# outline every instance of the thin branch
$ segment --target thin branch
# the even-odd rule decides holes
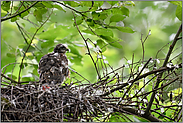
[[[51,15],[53,11],[52,9],[52,11],[48,17],[41,25],[35,32],[32,38],[30,43],[27,48],[25,52],[21,62],[20,67],[18,78],[18,82],[20,85],[20,76],[22,68],[24,58],[25,58],[27,52],[31,45],[34,38],[41,27],[47,22]]]
[[[139,76],[136,80],[136,81],[146,77],[147,76],[148,76],[152,74],[156,74],[157,72],[161,72],[171,70],[172,70],[176,67],[169,68],[165,67],[155,70],[153,70],[144,74]],[[100,95],[101,96],[105,96],[110,94],[113,93],[113,92],[118,90],[121,89],[127,85],[125,84],[124,86],[123,84],[115,88],[110,90],[110,93],[108,92],[105,93]],[[131,80],[126,83],[131,83],[135,81],[133,80]]]
[[[98,70],[95,62],[90,52],[90,51],[89,47],[87,43],[88,37],[86,40],[84,37],[79,29],[79,28],[76,22],[76,18],[74,12],[72,11],[74,18],[76,26],[78,31],[85,43],[88,53],[87,53],[90,57],[93,63],[98,76],[101,81],[101,78]]]
[[[2,73],[1,72],[1,76],[11,81],[11,82],[18,83],[18,82],[11,78],[7,76],[6,76]]]
[[[74,70],[70,68],[69,67],[70,70],[77,74],[90,83],[90,81],[81,75],[81,74]]]
[[[162,67],[165,67],[168,62],[170,56],[177,41],[178,36],[179,36],[182,31],[182,23],[179,28],[173,41],[171,45],[170,46],[169,50],[165,59]],[[151,98],[149,102],[146,111],[145,109],[145,114],[143,115],[149,115],[150,114],[150,110],[155,97],[156,91],[152,93]],[[163,74],[164,73],[160,73],[157,78],[157,82],[154,88],[155,89],[157,89],[160,83],[160,80]]]
[[[2,22],[6,20],[10,19],[19,15],[25,12],[31,8],[39,2],[40,1],[37,1],[35,2],[27,8],[20,12],[16,14],[14,14],[6,18],[2,18],[1,21]]]
[[[134,80],[133,78],[133,81],[127,90],[124,94],[122,98],[122,99],[126,96],[126,92],[127,94],[131,88],[132,87],[134,82],[138,80],[139,77],[142,72],[146,67],[152,58],[150,58],[146,63],[138,74]],[[119,101],[119,103],[120,103],[120,102]]]

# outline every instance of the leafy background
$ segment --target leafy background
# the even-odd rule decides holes
[[[92,82],[95,82],[97,78],[96,72],[90,57],[86,54],[87,52],[84,42],[77,30],[72,11],[64,5],[72,6],[77,11],[83,11],[83,13],[75,12],[76,22],[85,38],[90,38],[89,47],[91,50],[95,60],[100,56],[97,56],[98,46],[101,50],[106,64],[113,69],[120,67],[124,64],[128,64],[132,58],[133,53],[135,62],[142,58],[141,34],[143,34],[143,40],[149,32],[151,33],[145,43],[145,59],[154,58],[158,58],[160,61],[159,67],[162,63],[160,59],[165,57],[169,47],[182,21],[182,5],[181,1],[173,1],[169,2],[165,1],[133,1],[135,2],[127,1],[123,2],[113,1],[95,1],[94,7],[90,8],[93,2],[89,1],[80,2],[68,1],[61,2],[64,6],[58,6],[61,4],[56,4],[52,2],[44,1],[37,4],[28,11],[30,12],[25,12],[20,15],[5,21],[1,22],[1,64],[2,72],[18,81],[18,75],[20,68],[20,64],[13,64],[16,63],[21,63],[24,53],[28,47],[27,43],[30,43],[32,37],[38,27],[47,19],[49,14],[51,14],[50,18],[38,32],[34,39],[30,48],[26,54],[21,75],[21,81],[38,81],[37,65],[41,57],[46,54],[53,51],[54,46],[59,43],[65,43],[71,51],[66,54],[69,60],[69,67],[73,69]],[[1,17],[5,19],[10,11],[14,12],[23,10],[27,7],[23,6],[19,8],[22,2],[16,1],[13,2],[13,8],[11,9],[10,2],[5,1],[1,1]],[[78,79],[82,79],[76,73],[71,72],[71,78]],[[179,48],[170,56],[173,57],[180,53],[181,48]],[[106,9],[114,5],[121,6],[120,8]],[[26,34],[26,42],[22,35],[20,29]],[[175,49],[183,45],[180,40],[175,48]],[[88,25],[93,29],[98,36],[95,35],[92,31],[88,29]],[[158,55],[156,54],[161,47],[165,47]],[[24,3],[29,5],[35,2],[33,1],[28,1]],[[84,11],[88,11],[89,9],[92,13],[85,13]],[[99,8],[107,10],[101,12]],[[115,118],[110,118],[111,122],[113,122]],[[134,121],[139,121],[136,117]],[[54,9],[52,14],[52,8]],[[102,23],[103,20],[106,23]]]
[[[110,65],[116,68],[125,63],[124,57],[130,60],[134,52],[136,61],[142,57],[142,50],[140,40],[142,34],[145,36],[148,32],[148,30],[151,30],[151,35],[148,40],[145,44],[145,57],[147,58],[151,57],[155,58],[157,50],[161,48],[165,44],[172,41],[172,39],[178,27],[181,23],[175,13],[179,10],[176,10],[177,6],[168,2],[164,1],[136,1],[134,2],[127,2],[122,10],[118,12],[114,10],[103,13],[102,12],[98,18],[99,13],[93,12],[92,17],[97,20],[98,19],[105,19],[106,24],[110,23],[112,26],[116,25],[123,26],[131,28],[128,34],[123,29],[122,31],[115,29],[108,29],[106,33],[105,28],[99,28],[95,30],[97,34],[106,34],[103,36],[111,35],[115,35],[112,37],[117,37],[122,41],[118,42],[122,45],[115,44],[117,45],[107,46],[103,54]],[[23,69],[23,73],[22,76],[27,75],[33,74],[38,76],[36,66],[42,56],[47,53],[52,51],[54,46],[59,43],[63,43],[67,44],[71,51],[67,55],[70,61],[70,67],[76,70],[84,76],[93,82],[96,78],[96,74],[94,68],[88,55],[85,55],[86,51],[83,40],[82,39],[74,25],[73,16],[72,12],[69,9],[55,5],[54,13],[46,24],[41,29],[36,37],[33,41],[33,44],[26,56],[27,56],[25,63],[28,62],[36,65],[29,65]],[[12,18],[12,19],[1,23],[1,65],[2,67],[8,64],[16,62],[21,62],[22,52],[26,50],[27,45],[24,40],[15,22],[15,19],[28,33],[33,34],[35,31],[35,27],[41,23],[48,15],[49,11],[40,4],[37,4],[34,9],[30,9],[30,14],[26,13],[22,14],[21,17]],[[83,32],[86,32],[85,37],[90,38],[94,42],[98,44],[106,43],[101,39],[99,40],[96,36],[88,34],[91,33],[86,28],[79,26]],[[82,5],[77,8],[78,4],[75,2],[67,1],[66,3],[72,6],[75,6],[77,10],[87,10],[91,3],[90,1],[81,3]],[[7,74],[13,70],[13,75],[17,77],[19,68],[18,64],[14,66],[13,64],[8,66],[5,73]],[[101,4],[103,8],[106,8],[117,3],[117,1],[111,2],[98,2],[97,6],[101,6]],[[4,2],[1,2],[2,6],[2,11],[1,16],[5,16],[6,12],[10,6],[4,7],[3,8]],[[83,19],[82,21],[82,16],[78,15],[77,18],[77,23],[85,25]],[[51,3],[46,1],[41,3],[49,8]],[[160,57],[164,56],[167,51],[165,49],[164,53],[160,53],[159,56]],[[18,6],[20,4],[18,1],[13,4]],[[17,7],[15,5],[12,11],[16,11]],[[107,15],[112,12],[113,16],[111,17]],[[28,79],[35,80],[35,78],[26,78]],[[119,17],[123,11],[123,16]],[[31,20],[32,24],[26,20]],[[38,50],[34,47],[34,43],[38,49]],[[95,47],[91,45],[90,47],[94,49]],[[134,30],[134,34],[131,30]],[[24,10],[23,6],[21,9]],[[87,21],[90,23],[90,20]],[[178,43],[181,45],[181,42]],[[24,17],[24,19],[20,18]]]

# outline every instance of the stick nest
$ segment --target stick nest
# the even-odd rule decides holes
[[[56,122],[60,121],[61,122],[66,121],[64,122],[92,121],[93,117],[97,117],[96,118],[100,115],[105,114],[101,111],[103,110],[104,112],[105,108],[105,104],[99,96],[94,96],[96,95],[89,96],[89,93],[85,91],[85,90],[78,86],[71,87],[71,85],[62,86],[54,85],[50,86],[50,90],[42,90],[35,82],[29,84],[17,86],[9,86],[5,88],[1,88],[1,100],[2,102],[1,107],[1,111],[2,121],[10,122],[14,121],[25,122]]]

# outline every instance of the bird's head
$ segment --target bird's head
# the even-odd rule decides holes
[[[70,50],[66,47],[66,46],[62,44],[60,44],[56,45],[56,47],[54,49],[54,53],[67,53],[65,52]]]

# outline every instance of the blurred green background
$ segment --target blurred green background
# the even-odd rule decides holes
[[[132,56],[134,53],[134,62],[139,61],[142,57],[141,34],[143,34],[143,38],[144,40],[151,29],[151,34],[146,41],[144,45],[145,47],[145,60],[149,59],[151,56],[154,60],[158,51],[164,46],[165,46],[163,50],[158,54],[158,59],[164,59],[171,43],[181,23],[181,22],[175,15],[177,6],[170,3],[166,1],[134,1],[134,6],[126,6],[129,10],[129,16],[122,21],[118,22],[117,25],[129,27],[135,31],[134,33],[127,33],[121,32],[117,30],[113,30],[114,36],[121,38],[123,41],[119,42],[123,47],[120,49],[108,46],[106,51],[102,54],[107,58],[105,60],[115,69],[123,65],[123,64],[127,64],[127,60],[132,60]],[[93,64],[89,56],[86,55],[87,51],[83,40],[79,34],[77,30],[73,25],[74,21],[72,12],[65,8],[66,12],[58,10],[54,10],[49,20],[43,27],[35,38],[33,42],[38,48],[33,51],[28,53],[26,59],[23,63],[31,63],[29,64],[24,64],[24,68],[21,75],[22,77],[21,81],[38,80],[37,67],[40,58],[44,55],[48,53],[53,51],[53,48],[56,44],[61,43],[69,44],[69,48],[73,50],[77,49],[76,53],[71,52],[66,54],[69,60],[69,67],[73,69],[92,82],[96,82],[96,72]],[[1,69],[6,65],[10,64],[6,69],[5,74],[10,76],[13,72],[13,77],[17,80],[19,69],[19,64],[11,64],[12,63],[20,63],[23,49],[26,45],[24,40],[15,22],[10,22],[13,20],[8,20],[1,23]],[[35,27],[40,24],[33,15],[33,13],[31,13],[28,18],[30,20],[35,24],[32,24],[27,20],[20,19],[16,21],[31,35],[35,32]],[[39,34],[45,30],[54,28],[55,25],[59,27],[59,31],[52,33],[48,32],[44,34]],[[84,34],[85,38],[89,38],[95,43],[97,39],[94,35]],[[48,44],[43,44],[44,40],[39,40],[46,37],[48,38],[50,37]],[[70,77],[74,77],[78,79],[82,79],[78,75],[72,72]],[[181,48],[178,48],[171,57],[173,57],[177,54],[181,52]],[[179,41],[175,48],[180,47],[183,42]],[[52,39],[54,33],[58,37],[53,41]],[[88,46],[90,46],[91,50],[96,50],[92,44]],[[96,60],[97,55],[93,52],[91,53]],[[105,1],[103,7],[107,6],[109,5]],[[37,52],[39,48],[43,53]],[[48,14],[44,14],[44,18],[48,16]],[[36,55],[36,59],[32,58]],[[79,28],[82,30],[82,27]]]

